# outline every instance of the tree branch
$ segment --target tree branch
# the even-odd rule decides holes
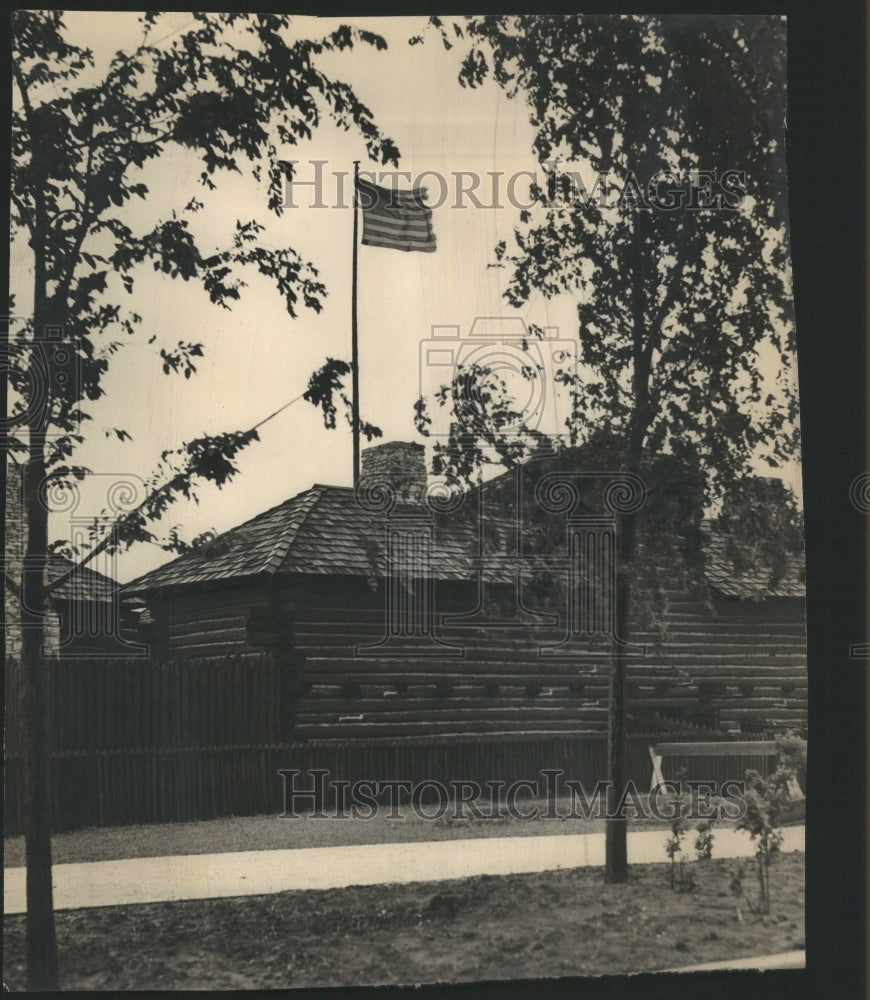
[[[34,233],[34,221],[26,205],[13,190],[10,194],[12,200],[21,215],[26,226],[32,237]]]
[[[88,144],[88,155],[82,187],[83,195],[83,202],[81,210],[81,223],[74,241],[74,249],[68,256],[68,261],[65,274],[58,282],[56,296],[65,302],[79,259],[81,248],[90,226],[88,215],[91,197],[92,170],[93,162],[93,141]],[[93,138],[93,117],[90,121],[90,137]]]

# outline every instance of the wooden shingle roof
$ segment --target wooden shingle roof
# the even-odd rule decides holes
[[[78,568],[72,560],[58,554],[49,554],[46,559],[45,582],[49,586],[62,577],[66,577],[49,596],[52,601],[77,601],[89,603],[111,601],[120,587],[115,580],[86,566]],[[6,585],[17,593],[18,581],[6,573]],[[72,568],[72,574],[66,576]]]
[[[167,588],[285,574],[306,574],[373,577],[387,574],[386,518],[361,508],[351,488],[317,485],[124,586],[124,594],[131,595]],[[754,565],[749,569],[737,569],[728,556],[728,539],[712,521],[705,522],[706,577],[712,588],[724,596],[755,600],[770,597],[804,597],[803,558],[795,556],[788,559],[783,572],[771,580],[770,568]],[[474,531],[460,519],[438,518],[435,528],[430,574],[434,579],[473,580],[477,542]],[[399,503],[390,515],[395,518],[424,516],[420,508],[412,503]],[[486,571],[486,579],[499,580],[509,571],[496,560]]]
[[[57,590],[52,593],[52,600],[72,600],[88,602],[99,602],[110,601],[119,589],[119,583],[111,578],[88,567],[75,567],[74,572],[58,586]],[[47,559],[46,570],[46,578],[49,584],[68,572],[75,565],[66,558],[56,554],[50,554]]]
[[[163,588],[282,574],[312,574],[366,576],[381,575],[386,571],[385,518],[361,508],[350,488],[317,485],[275,507],[126,585],[125,593],[129,595]],[[432,559],[432,577],[439,579],[470,579],[472,574],[470,557],[472,536],[466,529],[437,533]],[[390,515],[394,518],[421,513],[414,504],[399,504]]]
[[[751,566],[738,568],[728,556],[729,537],[718,528],[715,522],[707,521],[704,526],[705,574],[710,586],[724,596],[742,599],[758,600],[768,598],[801,598],[805,596],[804,557],[797,555],[786,556],[783,565],[777,573],[773,572],[771,566],[754,561]]]

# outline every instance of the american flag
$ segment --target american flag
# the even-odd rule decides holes
[[[363,217],[362,245],[407,251],[435,252],[436,242],[431,222],[432,210],[424,204],[426,193],[425,189],[419,188],[408,191],[397,191],[380,187],[368,181],[357,179],[357,190]]]

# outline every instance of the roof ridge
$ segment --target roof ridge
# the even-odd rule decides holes
[[[60,553],[55,552],[53,553],[48,553],[47,562],[47,567],[53,562],[57,565],[62,563],[63,571],[71,574],[78,573],[85,573],[97,578],[102,581],[109,583],[116,587],[121,585],[116,579],[89,566],[65,556]]]
[[[315,484],[310,487],[297,493],[281,502],[249,518],[245,521],[228,529],[215,537],[219,538],[225,535],[239,530],[277,511],[281,508],[301,498],[316,489],[318,484]]]
[[[245,521],[221,532],[212,539],[212,543],[226,536],[231,535],[290,504],[309,493],[313,493],[317,486],[315,485],[292,496],[278,504],[249,518]],[[175,558],[137,577],[123,585],[124,590],[130,588],[154,574],[169,569],[177,564],[188,560],[197,554],[197,550],[190,550],[178,554]]]
[[[269,573],[274,573],[284,561],[292,543],[313,509],[322,496],[323,487],[318,483],[292,499],[298,499],[308,494],[307,505],[303,505],[303,515],[295,526],[289,525],[285,527],[264,566],[262,572]]]

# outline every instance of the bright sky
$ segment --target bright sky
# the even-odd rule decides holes
[[[101,474],[85,492],[78,514],[94,514],[101,508],[106,486],[121,477],[147,477],[162,451],[204,433],[246,429],[304,391],[310,374],[329,357],[350,360],[351,208],[312,209],[313,188],[295,187],[296,207],[277,219],[267,211],[265,185],[223,176],[214,194],[199,186],[196,160],[178,152],[148,167],[145,178],[154,196],[129,211],[130,224],[146,227],[197,196],[207,206],[195,219],[195,231],[217,248],[227,244],[237,219],[255,219],[265,224],[264,243],[290,246],[318,267],[329,294],[321,315],[305,311],[291,321],[277,292],[251,271],[241,301],[230,311],[218,309],[199,289],[143,268],[129,304],[144,317],[141,331],[114,359],[104,383],[106,398],[89,406],[93,419],[77,460]],[[359,320],[362,417],[384,429],[384,440],[417,440],[412,407],[421,389],[420,353],[434,326],[458,326],[466,334],[476,317],[516,315],[576,339],[573,301],[535,296],[520,315],[502,303],[506,272],[491,267],[495,243],[510,235],[518,211],[502,198],[503,209],[452,208],[456,183],[450,179],[450,198],[432,214],[439,249],[430,254],[359,248]],[[476,90],[461,89],[457,81],[458,55],[430,36],[424,45],[409,47],[406,39],[422,30],[424,19],[300,19],[299,34],[318,35],[339,23],[355,23],[383,34],[389,45],[385,53],[365,47],[320,58],[321,69],[350,83],[401,152],[400,168],[414,175],[433,170],[449,179],[455,171],[503,171],[502,183],[515,172],[535,169],[526,109],[491,83]],[[318,411],[301,400],[261,428],[261,441],[239,455],[240,474],[225,490],[202,489],[200,506],[178,502],[157,531],[180,525],[187,540],[208,529],[225,530],[317,483],[351,484],[351,435],[345,423],[326,431]],[[361,137],[326,123],[285,157],[298,160],[298,180],[314,178],[313,160],[324,160],[324,200],[331,206],[336,196],[332,172],[351,171],[354,158],[370,169]],[[92,48],[99,63],[119,48],[137,44],[142,34],[135,15],[116,12],[69,12],[65,18],[77,41]],[[179,340],[203,342],[206,352],[193,379],[163,375],[156,351]],[[119,558],[114,573],[124,582],[166,561],[168,555],[155,546],[139,546]],[[28,307],[27,248],[13,248],[13,281],[20,312]],[[188,22],[189,14],[169,14],[154,37],[163,37]],[[104,427],[123,427],[134,441],[122,443],[104,436]],[[796,464],[782,475],[801,494]],[[528,181],[521,177],[515,193],[521,199]],[[437,195],[437,184],[430,179],[425,185]]]

